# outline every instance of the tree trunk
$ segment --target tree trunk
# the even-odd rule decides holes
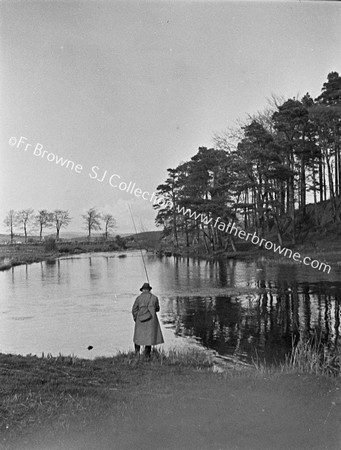
[[[205,246],[207,253],[210,253],[210,250],[208,246],[206,238],[206,234],[202,225],[203,238]]]
[[[186,246],[188,247],[190,246],[189,241],[189,236],[188,223],[186,219],[185,220],[185,230],[186,242]]]
[[[326,158],[328,174],[329,186],[331,203],[332,207],[333,219],[334,224],[338,221],[339,221],[337,215],[337,208],[334,190],[333,177],[331,169],[330,160],[329,155],[326,154]]]
[[[306,185],[305,166],[304,154],[302,151],[301,162],[301,172],[300,195],[301,203],[300,207],[302,211],[304,216],[305,216],[306,212]]]
[[[283,245],[282,235],[278,218],[277,212],[276,211],[273,215],[277,230],[278,242],[279,240],[280,245]],[[272,194],[269,194],[271,200],[273,201],[273,198]]]
[[[320,202],[322,203],[324,199],[323,198],[324,187],[323,186],[323,171],[322,158],[320,154],[319,159],[319,182],[320,198]]]
[[[313,152],[312,153],[312,171],[313,185],[313,189],[314,207],[314,221],[316,225],[317,223],[317,203],[316,184],[316,177],[315,164],[315,160]]]
[[[173,194],[173,230],[174,236],[175,246],[178,247],[178,241],[177,224],[177,216],[175,204],[175,197]]]
[[[237,249],[236,249],[234,241],[231,235],[229,235],[230,242],[234,253],[238,252],[237,251]]]

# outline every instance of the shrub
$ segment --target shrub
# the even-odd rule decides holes
[[[48,252],[55,251],[57,250],[57,247],[55,239],[51,238],[48,238],[44,243],[44,250]]]
[[[122,249],[126,249],[126,240],[119,235],[118,234],[115,238],[115,241],[118,246]]]
[[[71,252],[71,249],[68,247],[62,247],[64,248],[60,248],[59,251],[61,253],[66,254]]]

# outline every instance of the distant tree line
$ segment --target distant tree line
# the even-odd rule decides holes
[[[39,231],[39,240],[42,241],[44,230],[51,228],[55,228],[56,232],[56,238],[58,241],[61,228],[65,228],[70,224],[72,219],[68,210],[63,210],[57,209],[52,211],[42,210],[35,214],[34,210],[30,208],[18,211],[10,210],[3,221],[9,232],[11,243],[13,243],[15,233],[19,231],[23,232],[25,243],[27,243],[28,237],[28,233],[34,231]],[[110,214],[102,214],[94,207],[89,209],[86,213],[82,215],[84,226],[88,232],[89,240],[93,231],[104,230],[104,236],[107,240],[109,236],[117,227],[116,219]]]
[[[294,245],[303,228],[318,228],[321,224],[317,206],[323,202],[329,202],[332,222],[336,228],[340,225],[341,193],[341,161],[340,148],[341,126],[341,78],[337,72],[330,72],[320,94],[315,100],[308,93],[301,98],[279,99],[273,96],[268,108],[248,118],[246,122],[214,136],[215,148],[200,147],[196,155],[190,160],[168,170],[168,176],[164,183],[157,187],[157,196],[173,202],[154,206],[157,211],[156,224],[163,227],[166,234],[172,235],[175,246],[179,245],[179,235],[189,245],[195,240],[204,241],[208,250],[230,246],[234,247],[233,239],[213,226],[212,222],[207,225],[178,213],[180,207],[186,207],[210,217],[219,217],[227,222],[233,220],[245,229],[252,229],[259,234],[276,233],[279,243],[285,235]],[[313,207],[307,208],[307,196]]]

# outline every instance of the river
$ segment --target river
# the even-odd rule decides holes
[[[308,267],[275,263],[238,261],[234,260],[209,262],[190,258],[158,257],[146,254],[145,258],[153,294],[158,296],[161,309],[159,316],[165,340],[164,349],[177,348],[208,348],[222,355],[233,355],[248,362],[255,357],[273,362],[280,361],[291,347],[293,338],[316,336],[331,349],[338,344],[340,328],[341,268],[334,268],[330,274],[324,274]],[[82,254],[13,268],[0,274],[1,301],[0,306],[0,353],[71,355],[82,357],[111,356],[119,352],[133,349],[132,338],[134,324],[131,315],[131,307],[146,277],[139,252],[129,252],[123,257],[117,253]]]

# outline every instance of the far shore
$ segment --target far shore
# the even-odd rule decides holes
[[[111,252],[115,251],[123,253],[132,249],[137,250],[140,248],[139,242],[133,242],[128,244],[127,248],[121,248],[111,241],[105,242],[87,242],[85,239],[80,242],[66,243],[62,240],[58,242],[53,250],[46,249],[43,243],[0,244],[0,271],[4,271],[16,266],[57,259],[62,256],[85,253],[100,252]],[[153,253],[159,256],[191,257],[206,260],[223,260],[234,259],[256,261],[260,261],[264,263],[271,263],[274,261],[278,263],[290,265],[300,265],[302,264],[282,255],[263,249],[258,248],[254,245],[244,246],[240,246],[237,252],[227,251],[219,251],[208,253],[203,248],[194,246],[188,247],[185,246],[175,247],[169,244],[161,243],[157,243],[154,241],[152,246],[147,243],[142,242],[142,249]],[[333,269],[341,266],[341,237],[332,237],[321,238],[313,243],[308,242],[294,246],[287,245],[292,251],[330,265]]]
[[[99,242],[88,242],[84,240],[80,242],[76,241],[71,243],[60,240],[50,247],[43,242],[12,244],[0,245],[0,271],[8,270],[15,266],[35,263],[45,261],[54,260],[60,257],[68,255],[72,255],[91,252],[109,252],[116,251],[121,252],[125,251],[112,241],[97,243]]]

